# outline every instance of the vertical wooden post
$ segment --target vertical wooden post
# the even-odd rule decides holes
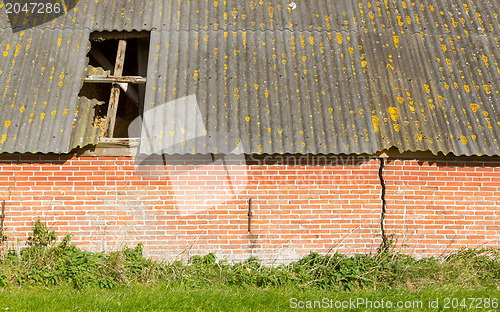
[[[94,57],[99,64],[105,69],[103,70],[112,70],[115,68],[114,67],[111,63],[101,51],[97,49],[91,49],[90,54],[90,55]],[[139,97],[137,93],[136,93],[134,89],[130,88],[128,83],[117,83],[120,87],[135,104],[139,107]]]
[[[113,83],[109,102],[107,115],[104,132],[104,137],[112,139],[116,120],[116,116],[118,107],[118,103],[120,94],[120,89],[119,84]],[[122,39],[123,40],[119,40],[117,53],[115,66],[113,76],[122,76],[126,49],[126,45],[127,41]]]

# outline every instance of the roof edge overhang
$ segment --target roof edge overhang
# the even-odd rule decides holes
[[[500,161],[500,155],[455,155],[451,153],[447,154],[440,152],[436,154],[430,151],[411,151],[401,152],[396,148],[389,148],[391,149],[382,150],[372,154],[363,153],[359,154],[292,154],[288,153],[280,154],[279,153],[269,154],[245,153],[246,157],[257,160],[266,158],[293,157],[337,157],[382,158],[390,160],[396,159],[441,160],[445,161],[449,160],[486,161]],[[55,154],[57,153],[34,153],[0,153],[0,161],[7,159],[43,158],[47,155],[69,157],[67,156],[80,157],[98,157],[102,156],[111,157],[134,157],[140,144],[140,138],[101,138],[99,144],[76,148],[67,153]],[[171,156],[183,156],[190,157],[204,155],[202,154],[172,154]]]

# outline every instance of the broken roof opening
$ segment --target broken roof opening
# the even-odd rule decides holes
[[[90,34],[91,46],[88,56],[88,63],[84,77],[84,83],[80,92],[79,96],[93,101],[98,104],[94,106],[95,114],[93,126],[100,128],[100,138],[129,138],[128,127],[133,120],[142,114],[144,105],[145,86],[147,71],[149,44],[149,32],[98,32]]]

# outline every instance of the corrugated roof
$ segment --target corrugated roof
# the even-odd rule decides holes
[[[210,1],[169,1],[160,23],[155,29],[171,30],[305,30],[372,32],[386,32],[398,34],[407,33],[421,33],[444,34],[456,32],[462,33],[466,31],[471,34],[498,33],[499,28],[498,17],[500,6],[498,1],[485,0],[481,1],[445,0],[434,1],[422,0],[409,1],[393,0],[376,1],[370,0],[355,1],[349,0],[268,1],[257,0],[249,1],[230,0],[224,1],[212,0]],[[296,8],[292,10],[287,7],[292,2]]]
[[[359,47],[356,36],[340,44],[335,34],[324,32],[258,31],[254,32],[195,31],[163,32],[152,32],[151,41],[154,49],[150,51],[150,66],[156,69],[147,76],[149,82],[145,100],[146,110],[191,94],[196,95],[198,105],[207,133],[195,147],[199,149],[213,132],[221,131],[238,136],[246,153],[372,153],[378,151],[377,139],[372,123],[366,89],[367,82],[364,74],[353,71],[354,62],[361,63]],[[155,113],[153,122],[146,119],[149,135],[154,137],[163,135],[162,146],[171,146],[182,140],[189,141],[192,134],[170,129],[172,121],[192,118],[193,114],[186,114],[186,105],[180,104],[165,110],[163,120]],[[186,144],[181,152],[193,152],[192,146]],[[222,149],[231,142],[225,141],[214,148]],[[166,135],[173,130],[175,135]]]
[[[13,33],[11,29],[0,29],[0,52],[2,56],[0,60],[0,152],[39,152],[43,153],[54,152],[58,153],[67,152],[75,146],[70,146],[72,131],[72,125],[76,117],[75,110],[79,91],[82,84],[82,72],[86,61],[87,45],[89,34],[88,30],[74,32],[70,30],[48,30],[38,29]]]
[[[145,30],[149,30],[157,27],[159,18],[161,11],[159,7],[162,1],[128,0],[95,0],[91,1],[71,0],[61,0],[65,4],[59,14],[26,14],[22,12],[19,14],[6,14],[4,3],[0,3],[0,28],[11,28],[16,31],[29,29],[33,27],[48,29],[66,29],[81,30],[85,29],[93,31],[109,31],[116,30],[120,31]],[[29,3],[33,1],[22,0],[21,2]],[[41,7],[44,13],[46,8]],[[45,1],[47,3],[53,3],[55,2]]]
[[[196,1],[168,0],[97,0],[93,1],[61,0],[66,4],[63,11],[68,14],[24,15],[17,17],[5,13],[4,3],[0,3],[0,28],[12,27],[18,29],[25,29],[33,27],[54,28],[88,29],[92,31],[135,30],[271,30],[347,31],[404,34],[412,33],[429,34],[473,34],[498,33],[500,27],[498,17],[500,13],[500,3],[496,0],[471,1],[467,0],[441,0],[437,1],[419,0],[390,0],[379,1],[367,0],[356,1],[350,0],[317,0],[299,1],[277,0],[254,0],[250,1],[230,0],[200,0]],[[290,3],[294,3],[296,8],[292,10],[288,7]]]
[[[32,21],[16,21],[18,27],[13,34],[4,6],[0,5],[0,53],[8,53],[0,62],[0,86],[5,92],[0,109],[0,135],[7,135],[0,145],[1,151],[63,152],[74,146],[69,142],[92,142],[89,125],[71,128],[70,118],[56,114],[52,123],[43,120],[35,127],[31,118],[16,112],[26,103],[43,101],[49,103],[42,109],[38,104],[35,114],[49,116],[53,108],[75,110],[80,82],[89,32],[107,30],[152,30],[150,58],[145,109],[157,109],[161,104],[194,94],[208,136],[229,132],[228,138],[242,141],[245,153],[369,153],[395,146],[402,151],[428,150],[461,155],[500,155],[499,69],[500,5],[498,1],[460,1],[456,0],[424,1],[329,1],[323,0],[295,1],[296,9],[288,9],[289,1],[152,1],[98,0],[75,3],[67,14],[22,32]],[[146,126],[152,136],[161,136],[162,146],[176,146],[168,152],[193,152],[192,146],[209,146],[201,152],[213,152],[214,142],[202,137],[193,140],[188,133],[168,128],[168,137],[159,132],[166,130],[156,124]],[[189,124],[191,118],[183,106],[171,105],[165,116],[176,116],[180,124]],[[42,66],[66,73],[63,84],[49,82],[40,70]],[[50,52],[45,56],[33,57],[34,46]],[[215,146],[220,151],[226,151],[223,137]],[[6,125],[7,121],[18,124],[22,131]],[[41,94],[32,92],[34,86]]]
[[[426,150],[463,155],[483,154],[488,155],[500,155],[498,140],[500,133],[498,50],[498,38],[482,36],[457,37],[405,34],[400,35],[364,33],[284,31],[161,31],[152,33],[152,47],[157,47],[150,52],[150,64],[156,71],[150,71],[145,107],[158,110],[158,106],[194,94],[207,132],[195,141],[190,131],[181,131],[192,117],[184,104],[170,105],[161,116],[155,113],[152,120],[146,122],[148,133],[164,149],[152,148],[152,150],[182,153],[207,152],[203,147],[212,146],[214,150],[224,150],[229,138],[216,145],[205,143],[211,135],[222,131],[237,137],[246,153],[371,153],[394,146],[403,151]],[[171,127],[176,121],[183,126]],[[191,142],[182,146],[178,142]]]
[[[401,151],[422,151],[429,150],[433,152],[453,153],[457,155],[499,155],[500,123],[500,74],[498,67],[499,52],[498,38],[482,36],[455,36],[401,35],[396,42],[392,35],[361,35],[361,43],[366,53],[366,74],[369,80],[367,91],[372,111],[372,117],[378,128],[379,149],[386,149],[394,145]]]

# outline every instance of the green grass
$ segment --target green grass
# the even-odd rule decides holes
[[[212,254],[192,257],[188,263],[172,263],[152,261],[143,257],[141,245],[108,254],[83,251],[71,244],[69,235],[58,244],[54,244],[57,235],[38,221],[28,240],[28,246],[19,252],[8,250],[0,251],[0,310],[17,311],[273,311],[304,310],[309,303],[313,307],[338,307],[347,303],[346,310],[371,311],[384,311],[378,305],[389,300],[395,306],[387,311],[395,310],[398,301],[416,301],[412,309],[403,308],[398,310],[431,311],[498,311],[500,295],[500,253],[499,249],[461,250],[443,259],[430,258],[416,259],[390,248],[375,255],[358,255],[350,257],[341,254],[321,255],[313,252],[299,261],[276,267],[263,266],[258,259],[249,259],[245,262],[234,264],[218,259]],[[433,309],[428,305],[438,299],[439,306]],[[448,308],[443,307],[449,297]]]
[[[366,300],[387,302],[389,300],[395,304],[399,301],[422,301],[423,307],[412,309],[366,309],[366,305],[361,305],[356,309],[344,309],[351,311],[477,311],[495,311],[499,309],[491,308],[463,308],[453,309],[451,305],[449,309],[443,309],[444,298],[451,298],[466,299],[466,304],[470,307],[470,298],[500,298],[500,292],[492,289],[480,290],[466,290],[458,288],[430,288],[415,292],[410,292],[404,289],[398,289],[378,291],[365,291],[341,292],[314,290],[305,291],[294,288],[269,288],[265,289],[249,287],[216,287],[206,286],[195,289],[173,288],[166,285],[149,286],[137,285],[133,287],[119,287],[112,290],[93,289],[77,290],[67,287],[56,287],[52,289],[42,288],[19,288],[0,291],[0,310],[17,311],[287,311],[291,310],[298,311],[305,310],[312,311],[333,310],[337,309],[307,309],[293,308],[290,299],[295,298],[299,301],[321,301],[325,298],[341,302],[362,298]],[[429,302],[437,299],[440,303],[440,309],[428,309]]]

